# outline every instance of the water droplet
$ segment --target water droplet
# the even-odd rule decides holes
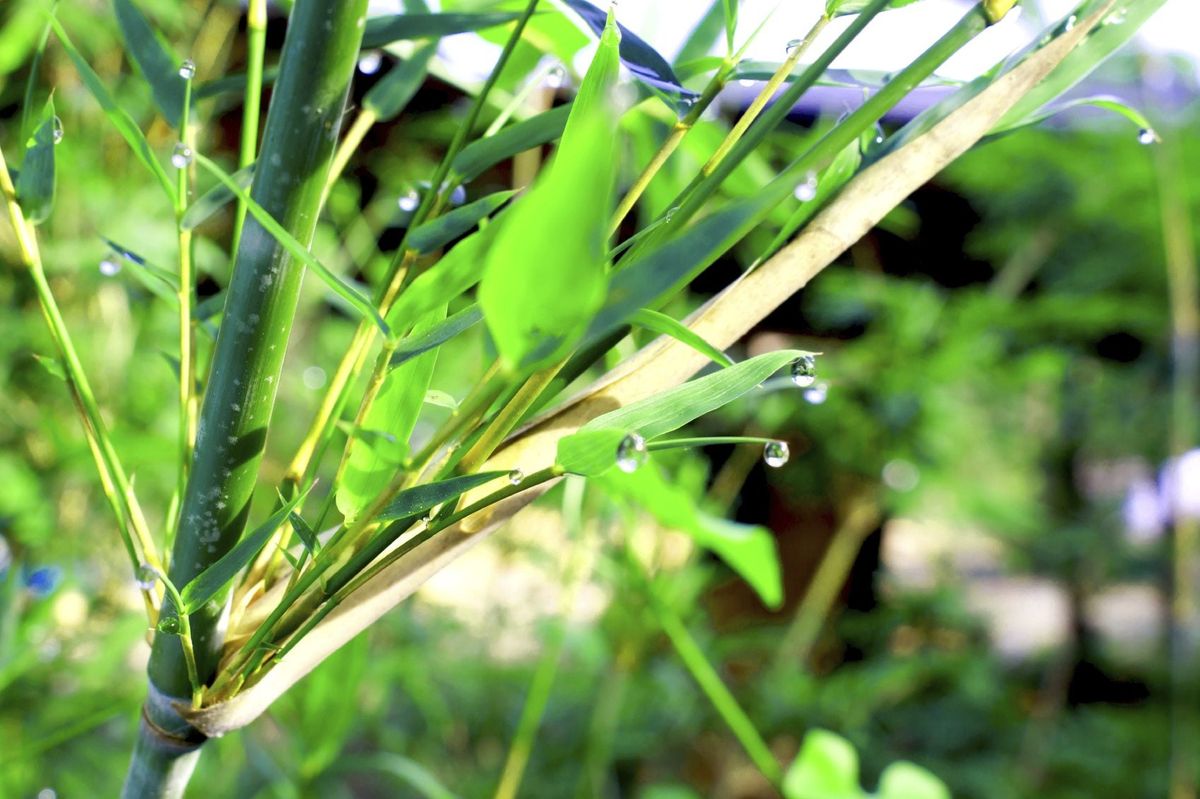
[[[410,191],[398,199],[398,206],[402,212],[412,212],[416,211],[420,203],[420,197],[416,191]]]
[[[464,186],[459,185],[453,188],[450,194],[449,201],[451,204],[456,206],[461,205],[466,201],[467,194]]]
[[[637,433],[630,433],[624,437],[618,446],[616,453],[616,463],[619,469],[626,473],[633,473],[647,460],[648,456],[645,439]]]
[[[99,270],[101,274],[107,277],[112,277],[120,273],[122,267],[119,262],[105,257],[99,264]]]
[[[181,142],[176,144],[171,156],[171,163],[177,169],[184,169],[190,164],[193,158],[193,150],[185,144]]]
[[[763,458],[766,465],[772,468],[778,468],[783,466],[788,462],[790,455],[790,451],[787,443],[783,441],[769,441],[764,447],[763,454]]]
[[[1160,138],[1154,130],[1150,128],[1144,128],[1139,131],[1138,136],[1138,142],[1143,145],[1151,145],[1159,142]]]
[[[524,481],[525,477],[524,473],[519,469],[513,469],[508,474],[507,478],[510,484],[517,485]]]
[[[431,520],[431,516],[428,514],[424,514],[426,515],[421,516],[420,520],[419,520],[421,524],[428,525]]]
[[[545,80],[546,87],[555,90],[561,88],[564,84],[566,76],[566,71],[561,65],[557,65],[547,72]]]
[[[893,490],[900,492],[906,492],[914,490],[919,482],[920,476],[918,468],[912,462],[902,459],[895,459],[886,463],[882,470],[883,483]]]
[[[1105,18],[1102,24],[1106,26],[1109,25],[1120,25],[1125,22],[1127,9],[1125,8],[1119,8]]]
[[[63,124],[60,118],[56,114],[52,119],[51,123],[52,131],[52,139],[54,144],[58,144],[62,141],[64,134]]]
[[[807,174],[804,181],[798,185],[794,191],[794,197],[802,202],[808,202],[815,198],[818,184],[816,174],[810,171]]]
[[[326,373],[320,366],[310,366],[305,369],[302,374],[302,379],[305,386],[312,390],[317,390],[323,387],[326,382]]]
[[[161,618],[156,626],[157,631],[169,635],[179,635],[181,627],[178,617],[173,616]]]
[[[739,85],[745,87],[751,87],[755,86],[756,81],[749,79],[739,79],[738,82]]]
[[[138,589],[144,591],[149,591],[153,588],[157,580],[157,573],[155,569],[148,564],[144,563],[137,569],[135,576],[135,582]]]
[[[806,389],[803,394],[803,398],[810,404],[817,405],[823,404],[826,400],[828,395],[828,383],[820,382]]]
[[[813,355],[806,354],[793,361],[791,365],[791,380],[798,387],[805,388],[812,386],[815,381],[816,370],[815,369],[816,361]]]
[[[1072,30],[1075,26],[1077,21],[1076,15],[1072,14],[1066,20],[1063,25],[1063,33],[1068,32]]]
[[[382,64],[382,54],[376,50],[370,50],[363,53],[358,60],[358,70],[365,75],[370,75],[376,73],[380,68]]]
[[[800,47],[804,44],[804,39],[793,39],[788,41],[785,47],[786,54],[790,56]]]
[[[190,59],[186,59],[181,64],[179,68],[179,76],[185,80],[191,81],[195,77],[196,71],[196,64]]]

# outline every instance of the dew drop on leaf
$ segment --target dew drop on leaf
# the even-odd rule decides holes
[[[51,126],[52,128],[52,139],[54,144],[57,144],[61,142],[64,136],[64,131],[61,119],[57,115],[52,118]]]
[[[157,631],[169,635],[178,635],[180,632],[180,623],[177,617],[172,616],[160,619],[156,626]]]
[[[182,142],[176,144],[171,156],[171,163],[177,169],[184,169],[190,164],[193,158],[193,153],[192,149]]]
[[[828,385],[823,382],[814,385],[806,389],[803,394],[804,400],[810,404],[817,405],[823,404],[826,400],[828,395]]]
[[[512,469],[507,476],[508,482],[513,485],[519,485],[525,478],[524,473],[519,469]]]
[[[790,368],[791,380],[797,387],[806,388],[814,384],[816,372],[815,365],[816,361],[814,356],[806,354],[793,361]]]
[[[195,77],[196,71],[196,67],[195,62],[190,59],[186,59],[181,64],[179,68],[179,76],[185,80],[191,81]]]
[[[619,469],[626,473],[633,473],[645,462],[648,456],[645,439],[637,433],[630,433],[623,438],[617,448],[616,455],[616,463]]]
[[[1138,142],[1143,145],[1149,145],[1154,144],[1160,141],[1158,134],[1152,128],[1144,128],[1138,131]]]
[[[810,171],[806,176],[804,181],[798,184],[794,192],[795,199],[805,202],[813,200],[816,196],[818,184],[816,174]]]
[[[788,462],[790,455],[790,451],[786,442],[780,441],[770,441],[764,446],[763,457],[765,464],[772,468],[778,468],[783,466]]]

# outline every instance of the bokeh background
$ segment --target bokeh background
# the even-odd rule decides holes
[[[856,744],[868,788],[888,762],[905,758],[936,772],[958,797],[1163,797],[1168,791],[1172,734],[1192,711],[1171,688],[1171,629],[1179,642],[1195,630],[1195,610],[1171,588],[1200,558],[1186,532],[1200,522],[1200,396],[1179,392],[1195,379],[1196,224],[1200,201],[1195,4],[1175,0],[1076,94],[1114,94],[1148,113],[1162,142],[1146,147],[1126,119],[1083,108],[982,144],[921,190],[736,347],[739,356],[790,345],[823,352],[816,386],[764,392],[698,422],[697,434],[775,435],[791,443],[791,462],[775,470],[746,448],[716,447],[679,456],[672,468],[698,501],[774,531],[784,566],[787,604],[771,613],[717,561],[588,492],[581,525],[565,524],[559,488],[318,669],[250,728],[214,742],[200,762],[194,796],[440,796],[430,777],[460,797],[490,796],[538,667],[555,677],[521,796],[758,797],[772,794],[699,690],[622,568],[617,531],[656,557],[659,588],[783,762],[792,758],[808,728],[832,729]],[[37,359],[52,350],[6,223],[0,226],[0,796],[114,796],[124,772],[145,684],[144,618],[65,388]],[[109,253],[106,237],[169,265],[174,222],[55,46],[41,66],[64,126],[56,214],[42,229],[51,282],[143,501],[161,518],[175,476],[171,311]],[[445,39],[431,77],[400,117],[371,131],[332,198],[315,248],[346,274],[369,277],[404,229],[399,199],[431,171],[462,115],[465,86],[492,62],[500,33]],[[276,483],[352,330],[352,322],[310,280],[289,354],[263,478]],[[193,49],[203,80],[238,71],[244,57],[244,9],[222,1],[143,4],[181,53]],[[90,61],[165,153],[172,142],[126,59],[107,3],[61,0],[58,13]],[[931,0],[888,14],[836,67],[886,71],[900,67],[962,12],[962,2]],[[30,53],[42,26],[38,0],[11,0],[0,7],[0,140],[14,146]],[[752,194],[781,160],[862,99],[862,90],[829,89],[808,97],[766,149],[731,177],[728,195]],[[645,196],[644,219],[661,210],[755,94],[753,85],[732,85]],[[978,75],[1071,5],[1033,2],[968,48],[942,75],[951,83]],[[670,57],[681,46],[704,3],[622,0],[620,18]],[[235,94],[206,98],[205,151],[235,153],[241,111]],[[227,282],[228,220],[215,220],[198,243],[202,298]],[[460,398],[481,365],[482,343],[469,339],[443,356],[433,386]],[[741,272],[773,234],[760,230],[693,285],[693,306]],[[819,4],[795,2],[749,54],[773,60],[812,22]],[[661,118],[632,115],[627,128],[629,174],[649,158],[665,130]],[[353,92],[359,100],[396,54],[366,54]],[[884,124],[889,132],[949,88],[922,90]],[[481,176],[472,194],[520,183],[520,165]],[[286,17],[272,9],[267,61],[279,52]],[[536,94],[545,105],[569,98],[571,77]],[[587,36],[566,32],[561,48],[586,49]],[[753,21],[770,3],[746,2],[742,18]]]

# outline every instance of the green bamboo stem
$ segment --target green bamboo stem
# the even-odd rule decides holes
[[[171,505],[174,511],[185,489],[192,456],[196,426],[195,355],[193,341],[192,299],[194,294],[193,253],[192,231],[183,225],[183,216],[188,203],[190,182],[190,164],[177,170],[175,203],[177,240],[179,263],[178,307],[179,371],[179,458],[177,482]],[[190,126],[191,98],[193,81],[190,77],[185,79],[185,92],[180,124],[180,140],[189,150],[194,147],[194,139]],[[171,542],[178,523],[177,515],[167,520],[167,541]]]
[[[757,768],[774,785],[779,787],[783,774],[779,763],[751,720],[725,685],[684,623],[661,597],[650,575],[627,544],[625,550],[630,571],[642,589],[652,613],[672,644],[682,662]]]
[[[247,46],[246,85],[244,90],[242,128],[240,138],[238,168],[243,169],[255,162],[261,111],[267,18],[267,0],[249,0],[247,8]],[[238,199],[232,243],[232,251],[237,253],[247,211],[246,203]]]
[[[181,512],[181,524],[175,540],[169,576],[174,585],[184,585],[235,546],[246,524],[304,269],[255,218],[248,219],[243,230],[199,423],[195,454]],[[291,16],[250,197],[298,241],[307,247],[315,230],[321,196],[361,42],[366,0],[299,0]],[[203,684],[212,680],[222,644],[221,620],[228,595],[228,588],[189,617],[197,670]],[[175,639],[160,635],[155,639],[148,670],[153,694],[177,699],[189,696],[191,689],[184,650]],[[146,714],[158,728],[188,732],[186,723],[170,717],[170,701],[154,711],[148,701]],[[143,767],[135,757],[130,775]],[[166,796],[165,789],[143,795]]]

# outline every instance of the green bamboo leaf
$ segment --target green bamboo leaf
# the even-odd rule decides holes
[[[842,150],[828,167],[811,183],[807,184],[811,191],[811,196],[805,195],[767,250],[766,255],[772,254],[795,235],[856,173],[863,160],[860,142],[854,142]],[[869,135],[873,138],[876,134],[872,131]]]
[[[225,94],[231,94],[244,95],[248,77],[245,73],[235,73],[201,83],[193,88],[193,101],[202,100]],[[265,87],[273,85],[279,77],[279,66],[264,67],[261,83]]]
[[[243,537],[231,550],[190,581],[181,592],[185,612],[190,614],[196,611],[215,595],[255,558],[278,528],[288,519],[292,512],[308,494],[310,487],[285,504],[256,529]]]
[[[147,262],[144,258],[112,240],[105,238],[103,239],[121,260],[122,264],[129,267],[129,271],[142,286],[173,308],[178,308],[178,280],[177,275]]]
[[[218,182],[192,203],[183,214],[180,223],[184,230],[193,230],[202,224],[223,207],[235,199],[235,195],[224,183]],[[241,189],[248,191],[253,181],[255,166],[253,163],[233,173],[231,177]]]
[[[391,120],[405,108],[427,76],[429,62],[437,50],[438,41],[434,40],[421,46],[406,60],[395,66],[377,83],[368,91],[363,100],[364,109],[371,111],[379,122]]]
[[[1093,107],[1112,112],[1127,119],[1148,137],[1153,137],[1153,126],[1144,114],[1117,97],[1101,95],[1074,99],[1041,110],[1024,119],[1009,120],[1006,127],[997,126],[990,135],[1010,132],[1023,127],[1035,125],[1072,108],[1085,107]]]
[[[437,350],[432,349],[391,370],[384,378],[382,386],[368,410],[362,426],[385,433],[388,437],[371,440],[358,438],[351,441],[345,468],[336,490],[336,505],[347,520],[353,520],[389,483],[402,466],[409,453],[409,439],[420,413],[436,362]],[[426,314],[415,327],[414,332],[419,336],[445,319],[444,306]]]
[[[316,533],[300,514],[293,511],[288,517],[293,529],[302,543],[310,558],[313,557],[319,552],[321,545],[318,537]]]
[[[907,761],[898,761],[887,766],[881,774],[877,795],[878,799],[950,799],[951,795],[945,784],[929,771]]]
[[[746,394],[785,366],[810,353],[794,350],[782,350],[760,355],[597,417],[585,424],[575,433],[558,441],[556,461],[565,469],[577,474],[594,475],[608,471],[615,463],[616,446],[627,434],[636,433],[647,441],[672,431]]]
[[[858,14],[871,3],[871,0],[826,0],[826,16],[831,18],[839,16]],[[920,0],[891,0],[886,8],[893,9],[909,5]]]
[[[413,760],[394,753],[374,753],[358,756],[342,757],[334,768],[340,771],[352,772],[364,768],[372,768],[396,778],[405,787],[410,789],[424,799],[459,799],[458,796],[443,786],[436,776],[425,767]]]
[[[485,13],[410,13],[372,18],[367,21],[362,45],[363,49],[379,48],[397,41],[443,37],[456,34],[477,31],[513,22],[521,16],[518,12],[489,12]]]
[[[379,521],[388,521],[414,518],[479,486],[507,476],[508,471],[492,471],[450,478],[446,480],[415,486],[400,492],[375,520]]]
[[[175,200],[175,189],[170,178],[151,150],[147,141],[135,122],[116,102],[95,72],[75,47],[59,21],[51,17],[50,23],[86,87],[99,104],[112,124],[129,145],[135,155],[157,179],[173,204]]]
[[[131,0],[114,0],[117,18],[128,52],[150,85],[153,98],[162,115],[172,127],[178,128],[182,116],[186,82],[179,74],[179,65],[176,58],[168,52],[143,14]]]
[[[696,97],[696,93],[683,87],[666,60],[651,45],[614,19],[619,37],[619,59],[640,80],[653,88],[666,91],[685,98]],[[610,14],[586,0],[561,0],[581,18],[593,32],[603,40]]]
[[[401,340],[392,355],[391,365],[395,367],[430,350],[440,346],[481,321],[482,313],[478,305],[473,304],[421,333],[411,335]]]
[[[704,355],[720,366],[725,368],[734,364],[730,357],[680,322],[665,314],[652,310],[643,308],[635,312],[630,319],[631,323],[656,333],[674,338]]]
[[[568,104],[551,109],[505,128],[492,136],[473,142],[465,147],[452,161],[451,172],[459,182],[470,182],[489,168],[527,150],[558,139],[563,133],[572,107]]]
[[[478,292],[479,301],[502,362],[509,369],[528,368],[558,356],[583,334],[591,317],[603,304],[607,286],[605,247],[615,176],[616,115],[611,108],[609,93],[615,85],[619,67],[617,28],[611,19],[581,86],[555,156],[534,187],[505,214],[487,258]]]
[[[335,275],[317,259],[289,233],[236,182],[232,176],[204,155],[197,153],[193,156],[197,163],[214,176],[238,199],[243,202],[251,215],[295,258],[301,261],[309,268],[337,295],[343,299],[364,318],[372,320],[387,337],[390,333],[388,325],[368,298]]]
[[[32,357],[51,375],[66,383],[67,375],[61,363],[57,358],[46,356],[36,353],[32,353]]]
[[[888,83],[893,73],[877,70],[855,69],[827,69],[813,85],[842,88],[859,88],[872,90],[877,89]],[[729,80],[768,81],[776,74],[782,65],[782,61],[742,60],[734,67]],[[957,86],[963,85],[962,81],[941,77],[935,74],[918,83],[918,88]],[[790,82],[803,76],[809,65],[801,64],[785,77],[785,82]]]
[[[654,464],[647,464],[631,473],[614,468],[596,478],[605,489],[643,508],[664,525],[689,535],[698,545],[714,553],[750,585],[769,608],[777,608],[782,603],[783,593],[781,570],[773,536],[765,528],[740,524],[708,515],[698,510],[695,498],[689,491],[667,480]]]
[[[491,215],[514,195],[516,191],[499,191],[437,217],[411,231],[408,238],[408,246],[422,254],[430,253],[462,235],[478,225],[482,219]]]
[[[55,115],[52,99],[47,101],[39,122],[26,145],[24,157],[16,183],[17,198],[26,217],[33,224],[39,224],[48,218],[53,208],[56,188],[55,149],[56,137],[61,135],[61,123]]]
[[[459,401],[447,392],[435,389],[431,389],[425,392],[424,404],[445,408],[457,414],[460,405]]]
[[[824,730],[814,729],[806,734],[800,751],[785,775],[781,791],[786,799],[862,799],[863,793],[859,785],[858,766],[858,756],[852,745],[842,737]]]
[[[491,225],[464,238],[433,266],[421,273],[400,296],[388,312],[388,324],[398,330],[407,329],[415,319],[433,309],[447,304],[467,291],[479,281],[484,259],[499,225]]]
[[[679,51],[674,63],[675,74],[681,82],[686,81],[697,73],[692,70],[697,61],[705,60],[725,28],[727,16],[725,6],[731,0],[712,0],[709,9],[693,29]],[[721,57],[713,56],[710,70],[720,66],[723,61]]]
[[[727,45],[729,52],[733,52],[735,44],[735,37],[738,20],[738,14],[739,4],[738,0],[723,0],[724,20]]]

